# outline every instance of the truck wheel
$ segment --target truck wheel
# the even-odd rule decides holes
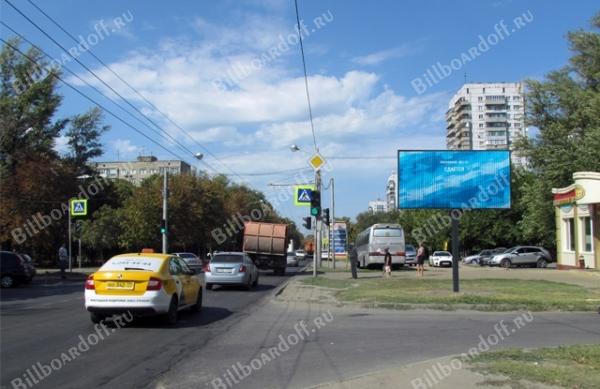
[[[285,276],[286,270],[285,268],[278,268],[274,269],[275,276],[276,275],[281,276]]]

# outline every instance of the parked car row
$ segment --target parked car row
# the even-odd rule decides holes
[[[523,266],[543,268],[547,267],[548,263],[552,262],[552,258],[548,250],[538,246],[515,246],[501,253],[497,253],[483,263],[490,266],[501,266],[505,268],[509,268],[513,266]]]
[[[464,258],[463,263],[468,264],[477,264],[482,266],[486,265],[491,266],[499,266],[507,268],[514,266],[524,266],[544,268],[553,260],[548,250],[538,246],[515,246],[508,249],[504,248],[489,249],[483,250],[476,254]]]
[[[463,259],[463,264],[476,264],[483,265],[496,254],[503,252],[507,249],[505,248],[496,248],[494,249],[486,249],[482,250],[476,254],[468,256]]]
[[[36,270],[33,261],[29,255],[8,251],[0,251],[0,285],[4,288],[10,288],[22,283],[30,283],[36,274]]]

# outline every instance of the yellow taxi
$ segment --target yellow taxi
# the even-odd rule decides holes
[[[91,322],[98,323],[110,315],[127,313],[135,316],[162,315],[170,325],[176,323],[179,310],[189,308],[197,312],[202,308],[202,284],[198,276],[187,265],[184,260],[174,255],[166,254],[142,253],[132,253],[115,256],[111,258],[96,272],[88,277],[85,284],[85,309],[90,312]]]

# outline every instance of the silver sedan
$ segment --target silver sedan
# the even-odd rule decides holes
[[[248,290],[257,285],[259,277],[259,271],[250,257],[246,254],[242,252],[220,252],[215,254],[205,270],[204,278],[207,291],[211,290],[214,285],[236,285],[243,286]]]

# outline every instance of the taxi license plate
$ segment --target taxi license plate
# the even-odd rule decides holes
[[[118,282],[109,281],[106,285],[107,289],[121,289],[130,290],[134,289],[134,283],[132,282],[126,282],[116,281]]]

